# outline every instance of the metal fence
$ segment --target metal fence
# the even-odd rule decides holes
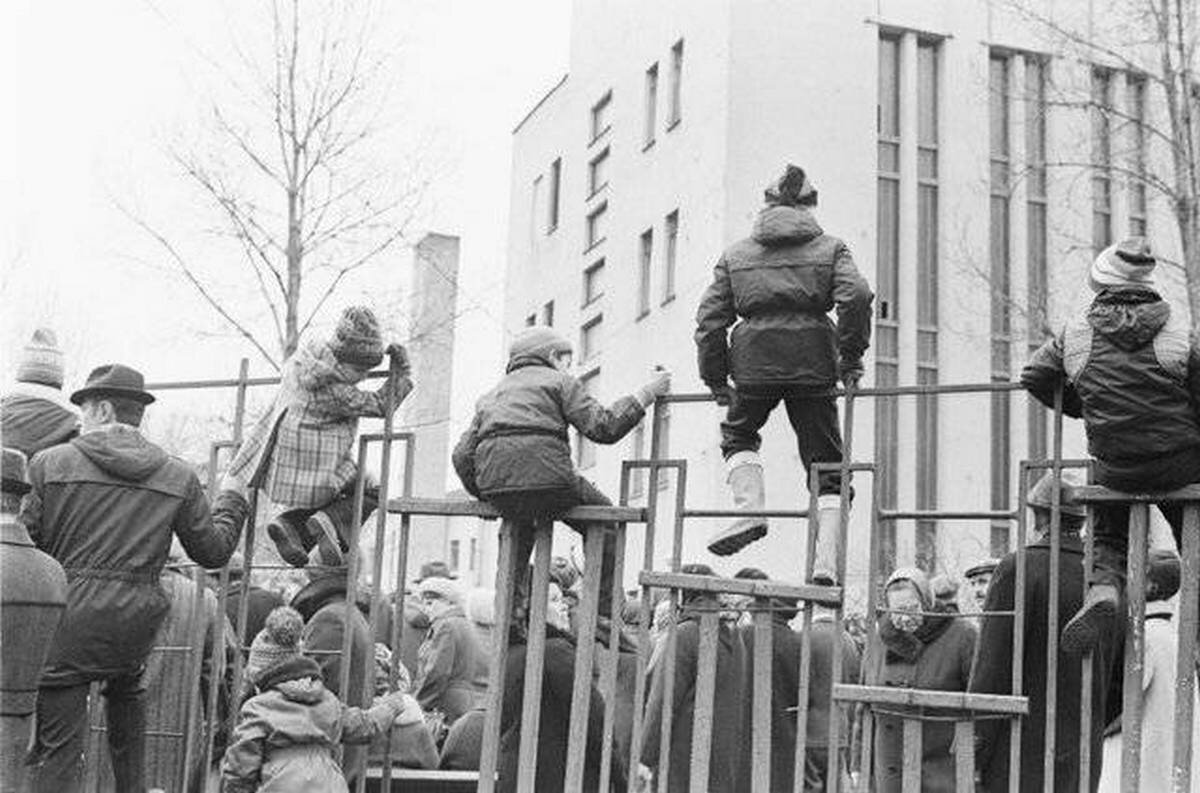
[[[655,404],[649,459],[623,462],[617,506],[575,508],[570,518],[614,523],[616,546],[612,623],[606,647],[596,645],[599,595],[601,532],[587,533],[573,677],[564,790],[582,790],[585,772],[591,688],[594,680],[604,703],[599,788],[607,791],[618,774],[627,773],[633,790],[645,735],[652,598],[662,592],[674,608],[683,590],[746,596],[760,605],[750,607],[754,643],[750,662],[749,789],[758,793],[771,790],[772,728],[772,614],[764,599],[787,598],[799,601],[801,613],[799,686],[795,701],[794,791],[804,791],[806,750],[815,737],[807,735],[814,605],[832,609],[835,625],[843,625],[844,587],[686,575],[679,571],[687,520],[742,516],[748,513],[689,505],[687,460],[661,459],[660,414],[668,405],[709,402],[706,393],[664,396]],[[903,792],[921,790],[923,725],[928,719],[954,723],[956,790],[975,790],[974,735],[979,719],[1007,719],[1010,733],[1009,789],[1021,791],[1021,732],[1030,709],[1023,678],[1026,613],[1026,492],[1034,473],[1086,467],[1087,461],[1063,459],[1061,395],[1054,414],[1051,459],[1022,462],[1015,510],[900,510],[881,507],[875,486],[870,511],[868,626],[885,613],[878,582],[886,577],[879,542],[882,526],[902,520],[1016,522],[1014,609],[962,618],[1012,620],[1012,684],[1008,694],[889,687],[871,679],[843,683],[840,652],[833,652],[829,689],[815,695],[830,707],[829,731],[817,741],[828,748],[828,789],[872,790],[872,731],[880,713],[903,720]],[[507,624],[514,602],[518,572],[527,560],[515,558],[516,533],[534,533],[516,791],[534,791],[546,639],[545,631],[552,525],[525,526],[500,520],[494,633],[480,774],[395,768],[390,755],[368,769],[364,754],[351,772],[357,791],[398,789],[393,783],[448,789],[478,781],[479,792],[495,790],[509,644]],[[1149,506],[1154,503],[1182,503],[1184,515],[1173,773],[1175,791],[1189,790],[1198,602],[1200,598],[1200,485],[1167,494],[1124,494],[1091,485],[1078,490],[1078,499],[1090,506],[1121,501],[1131,505],[1124,676],[1122,790],[1138,790],[1145,644],[1145,587]],[[361,471],[370,444],[382,444],[380,508],[376,516],[369,623],[374,626],[382,608],[391,608],[392,647],[398,649],[405,626],[402,596],[387,603],[381,594],[387,514],[400,516],[395,592],[405,593],[411,517],[422,515],[500,517],[489,504],[415,496],[411,476],[418,454],[412,434],[394,430],[389,417],[380,432],[360,436],[358,457]],[[179,727],[157,732],[154,742],[178,742],[170,790],[212,789],[215,737],[220,729],[219,686],[213,683],[202,700],[200,682],[204,650],[206,581],[202,571],[191,572],[196,595],[187,645],[157,646],[153,652],[183,659],[186,688]],[[850,474],[877,475],[875,462],[854,460],[854,408],[862,397],[937,397],[1019,391],[1014,383],[857,388],[842,393],[845,459],[838,465],[813,466],[808,509],[766,511],[763,516],[808,520],[808,577],[817,533],[816,476],[831,467],[842,473],[841,518],[836,547],[837,581],[846,582]],[[694,681],[674,679],[679,624],[669,619],[660,671],[668,701],[675,686],[693,686],[695,703],[688,770],[690,790],[708,790],[709,743],[714,731],[732,727],[713,723],[720,613],[712,609],[698,617],[698,655]],[[1045,791],[1054,791],[1055,726],[1063,694],[1057,690],[1056,671],[1061,663],[1081,663],[1080,790],[1089,790],[1089,724],[1103,715],[1091,713],[1092,657],[1073,660],[1058,653],[1059,601],[1051,597],[1048,606]],[[209,471],[213,488],[222,453],[240,443],[248,388],[276,384],[277,378],[249,378],[244,360],[237,379],[150,385],[151,390],[211,388],[235,389],[234,438],[212,444]],[[628,528],[643,534],[641,619],[627,627],[620,618]],[[672,525],[662,528],[659,487],[647,487],[645,507],[630,506],[631,478],[647,470],[653,480],[666,471],[675,481]],[[628,627],[639,634],[632,703],[617,703],[621,634]],[[238,649],[229,660],[232,692],[243,688],[249,586],[239,588],[234,630]],[[663,711],[654,790],[668,791],[673,716]],[[273,567],[255,562],[257,497],[254,493],[244,540],[242,581],[249,583],[251,571]],[[1057,593],[1060,580],[1060,513],[1056,489],[1051,518],[1049,588]],[[405,479],[399,496],[387,491],[395,442],[402,443]],[[857,774],[840,776],[843,720],[854,720],[849,765]],[[226,678],[226,656],[214,641],[207,662],[213,682]],[[352,535],[348,579],[352,588],[360,573],[359,548],[366,527]],[[216,586],[217,620],[226,613],[231,571],[222,569]],[[633,708],[628,743],[617,740],[619,704]],[[669,570],[654,570],[655,549],[670,548]],[[105,789],[104,774],[97,771],[98,740],[91,751],[95,789]],[[863,668],[870,669],[882,647],[868,640]],[[1084,569],[1090,571],[1095,539],[1086,533]],[[350,691],[351,663],[343,663],[340,690]],[[224,715],[226,731],[237,722],[235,702]],[[341,657],[351,657],[351,632],[345,631]],[[398,680],[399,652],[392,655],[391,682]],[[354,501],[361,507],[365,485],[360,477]],[[371,680],[363,679],[364,702],[369,705]],[[347,620],[356,606],[352,595],[346,602]],[[617,757],[617,745],[627,746],[628,756]]]

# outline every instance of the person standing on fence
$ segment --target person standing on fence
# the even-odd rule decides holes
[[[510,345],[506,375],[496,387],[479,399],[472,423],[457,444],[451,458],[465,489],[473,496],[491,502],[506,518],[522,523],[513,557],[520,580],[518,592],[528,592],[526,566],[535,541],[531,523],[558,518],[578,505],[611,505],[609,498],[574,469],[568,435],[570,427],[595,443],[612,444],[626,436],[643,419],[645,408],[670,390],[670,373],[660,369],[634,394],[621,398],[608,408],[589,395],[584,385],[567,371],[572,361],[572,343],[549,327],[533,327],[520,332]],[[616,536],[614,525],[571,522],[567,525],[581,533],[603,531],[599,612],[603,624],[611,618]],[[501,625],[506,615],[495,615]]]
[[[839,463],[842,459],[842,442],[835,398],[831,393],[840,378],[847,385],[856,384],[862,373],[862,356],[869,344],[873,295],[843,240],[825,234],[812,214],[818,196],[803,169],[789,164],[781,177],[766,189],[766,206],[759,214],[751,236],[724,251],[714,270],[714,280],[700,301],[695,334],[701,379],[728,413],[721,425],[722,449],[736,508],[758,512],[766,508],[759,433],[775,406],[783,400],[796,437],[806,473],[812,463]],[[818,477],[820,524],[814,577],[831,579],[836,568],[836,544],[840,518],[840,473],[827,470]],[[713,554],[731,555],[767,533],[767,520],[748,515],[711,537],[707,546]],[[835,327],[827,315],[836,306],[838,319]]]
[[[117,363],[93,369],[84,388],[72,394],[71,401],[82,407],[83,433],[77,438],[39,453],[29,464],[31,492],[24,498],[20,518],[38,545],[62,563],[69,581],[67,604],[39,683],[36,740],[31,755],[33,790],[57,793],[81,790],[89,683],[104,681],[109,744],[118,791],[144,790],[146,704],[142,674],[153,640],[170,607],[158,581],[174,534],[191,560],[211,569],[224,565],[235,548],[249,508],[237,481],[227,478],[212,510],[194,470],[146,439],[138,430],[146,406],[155,400],[145,389],[142,373]]]
[[[1020,375],[1023,387],[1045,404],[1054,406],[1056,389],[1063,387],[1063,413],[1084,420],[1089,452],[1095,459],[1095,482],[1113,489],[1126,492],[1169,491],[1200,480],[1200,352],[1186,314],[1170,305],[1156,288],[1154,273],[1157,260],[1143,237],[1130,237],[1101,251],[1090,268],[1089,283],[1096,297],[1076,315],[1068,317],[1063,329],[1036,351]],[[1095,507],[1095,573],[1081,609],[1062,631],[1062,651],[1078,655],[1094,645],[1110,619],[1120,611],[1127,556],[1129,505],[1106,504]],[[1173,529],[1177,545],[1181,548],[1182,504],[1159,505]]]
[[[49,328],[39,328],[22,351],[17,367],[15,381],[0,399],[0,434],[6,447],[16,449],[29,458],[43,449],[66,442],[77,435],[79,430],[79,416],[62,395],[63,378],[63,355],[58,346],[55,334]]]
[[[1029,714],[1023,721],[1021,736],[1020,790],[1043,790],[1047,693],[1050,682],[1047,654],[1050,630],[1059,631],[1082,604],[1085,592],[1084,551],[1080,533],[1087,516],[1084,506],[1074,502],[1069,483],[1060,490],[1060,537],[1058,593],[1059,625],[1048,626],[1051,597],[1050,578],[1052,559],[1050,541],[1054,474],[1048,471],[1031,489],[1026,500],[1033,515],[1035,538],[1025,549],[1025,593],[1021,692],[1029,698]],[[982,611],[995,613],[983,617],[969,691],[988,694],[1013,694],[1013,616],[1016,600],[1017,554],[1013,552],[1001,559],[996,567]],[[1054,789],[1062,792],[1079,790],[1082,666],[1063,659],[1055,667],[1056,707]],[[1112,620],[1094,649],[1091,697],[1090,751],[1092,759],[1090,786],[1094,791],[1100,775],[1099,759],[1107,713],[1114,705],[1108,683],[1120,663],[1122,627],[1119,617]],[[976,766],[983,791],[1006,793],[1010,788],[1010,720],[984,719],[976,722]]]
[[[253,428],[229,465],[231,474],[263,489],[277,512],[266,528],[282,559],[297,568],[306,566],[311,548],[319,546],[323,564],[338,565],[349,546],[350,533],[376,506],[377,488],[365,492],[362,515],[353,515],[354,490],[358,472],[354,446],[360,417],[384,418],[389,410],[394,411],[412,389],[407,356],[401,344],[391,344],[384,348],[378,321],[369,307],[349,306],[343,312],[331,339],[308,339],[284,364],[281,382],[272,407]],[[356,387],[383,359],[385,351],[390,359],[389,374],[378,390],[370,393]]]
[[[885,591],[887,611],[879,616],[877,642],[882,645],[869,654],[872,660],[865,679],[869,685],[950,691],[966,691],[976,642],[976,630],[957,615],[937,613],[937,605],[925,574],[917,568],[899,568],[889,577]],[[876,706],[874,745],[874,790],[880,793],[901,793],[904,752],[903,725],[905,717],[922,718],[925,714],[911,710],[892,710],[885,706]],[[955,731],[953,721],[929,721],[923,724],[921,748],[921,790],[936,793],[955,790],[955,764],[952,749]]]

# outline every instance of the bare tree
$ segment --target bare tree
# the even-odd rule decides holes
[[[394,169],[380,158],[379,122],[387,104],[388,58],[372,48],[373,18],[339,2],[303,3],[298,0],[262,0],[269,3],[269,33],[254,43],[234,42],[236,73],[222,73],[233,98],[212,101],[205,135],[197,143],[170,145],[167,155],[213,217],[208,234],[233,245],[226,257],[190,255],[181,240],[186,231],[166,227],[122,206],[121,210],[157,244],[168,260],[223,321],[244,338],[276,369],[349,276],[383,260],[406,243],[429,182],[420,165]]]

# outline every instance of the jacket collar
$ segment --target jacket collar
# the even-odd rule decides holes
[[[73,413],[77,410],[71,405],[61,390],[43,384],[15,381],[8,390],[9,394],[17,395],[49,401]]]

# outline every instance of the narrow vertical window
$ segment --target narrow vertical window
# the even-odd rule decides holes
[[[645,105],[643,143],[645,148],[653,144],[655,140],[657,120],[658,68],[657,61],[647,69],[645,76]]]
[[[552,163],[550,167],[548,193],[547,200],[548,204],[547,225],[547,233],[553,232],[557,228],[559,221],[559,206],[561,186],[561,158],[557,158]]]
[[[477,538],[473,537],[469,539],[469,550],[468,569],[472,571],[476,569],[478,554],[478,549]]]
[[[608,162],[610,149],[606,147],[589,161],[588,177],[589,189],[589,198],[595,195],[608,184]]]
[[[600,204],[588,214],[586,221],[586,249],[590,249],[601,243],[605,239],[606,229],[605,221],[607,206],[607,202]]]
[[[1128,84],[1129,90],[1129,112],[1131,124],[1131,172],[1129,183],[1129,233],[1134,236],[1145,236],[1147,232],[1146,141],[1146,81],[1144,77],[1131,77]]]
[[[608,91],[594,104],[591,110],[591,142],[595,142],[611,128],[610,112],[612,99],[612,92]]]
[[[588,267],[583,273],[583,291],[582,306],[588,306],[604,294],[604,287],[603,283],[605,260],[601,258]]]
[[[1092,72],[1091,84],[1092,154],[1092,184],[1093,224],[1092,239],[1094,252],[1098,253],[1111,244],[1112,240],[1112,123],[1110,113],[1112,105],[1112,71],[1096,67]]]
[[[669,112],[667,120],[667,128],[670,129],[681,121],[681,88],[684,48],[684,42],[681,38],[671,49],[670,99]]]
[[[580,362],[587,362],[596,356],[600,350],[600,334],[602,322],[602,315],[597,315],[581,326],[580,341]]]
[[[451,540],[449,543],[450,569],[457,572],[460,568],[460,540]]]
[[[876,304],[877,335],[875,380],[878,387],[898,386],[899,353],[898,333],[900,173],[900,38],[885,36],[879,39],[877,127],[877,290]],[[880,507],[895,508],[897,501],[898,433],[899,414],[897,398],[881,397],[875,401],[875,457],[879,465]],[[892,570],[896,562],[896,538],[894,524],[890,522],[882,529],[880,570]]]
[[[1010,107],[1010,63],[1008,55],[994,55],[989,59],[989,141],[990,163],[989,270],[991,358],[991,380],[998,383],[1009,382],[1011,375],[1011,304],[1010,195],[1011,172]],[[1008,392],[992,393],[990,409],[991,441],[991,507],[996,510],[1009,510],[1011,471],[1011,431],[1010,396]],[[998,521],[991,526],[991,553],[995,555],[1007,554],[1010,528],[1007,521]]]
[[[650,309],[650,294],[653,251],[653,229],[648,229],[640,236],[639,257],[639,275],[637,299],[637,318],[640,319],[648,314]]]
[[[939,186],[939,104],[938,49],[936,43],[919,42],[917,52],[918,156],[917,255],[917,382],[922,385],[932,385],[938,382]],[[938,398],[935,394],[917,397],[916,456],[916,504],[918,509],[933,509],[937,507],[938,463]],[[937,565],[937,521],[918,521],[916,528],[916,560],[921,569],[933,572]]]
[[[664,233],[665,241],[663,291],[662,301],[664,304],[670,301],[675,297],[679,217],[679,211],[675,210],[666,216],[664,227]]]
[[[548,327],[553,327],[554,323],[555,311],[554,301],[550,300],[543,305],[542,310],[542,324]]]
[[[1027,317],[1026,328],[1028,353],[1032,353],[1040,346],[1048,331],[1048,248],[1047,219],[1048,215],[1046,149],[1048,103],[1046,98],[1047,60],[1027,55],[1025,61],[1025,145],[1026,163]],[[1027,401],[1028,457],[1032,460],[1046,459],[1048,447],[1047,428],[1048,412],[1036,399],[1029,397]]]

